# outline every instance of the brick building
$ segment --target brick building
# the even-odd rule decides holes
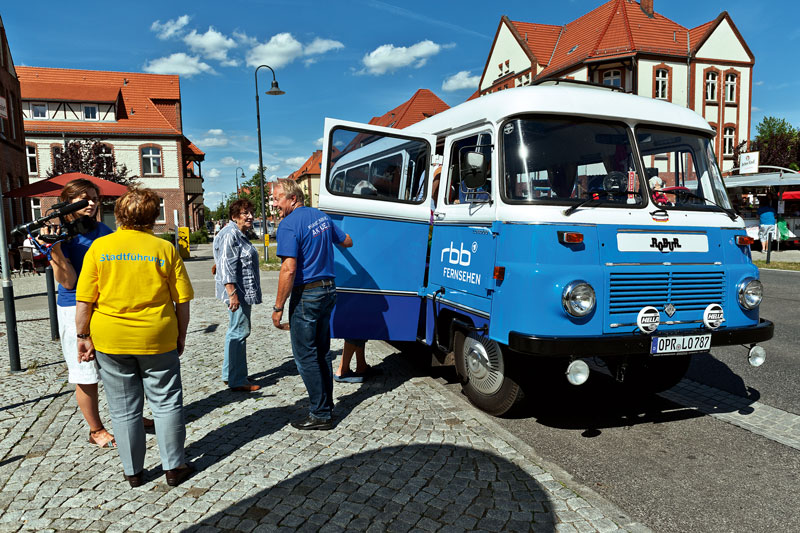
[[[475,97],[548,79],[571,79],[621,87],[628,92],[669,101],[692,109],[701,114],[717,132],[715,151],[722,170],[734,167],[733,148],[739,143],[750,138],[752,99],[752,72],[755,60],[752,53],[727,12],[723,12],[715,19],[694,28],[687,28],[655,12],[653,0],[609,0],[590,12],[562,26],[515,21],[502,16],[487,59]]]
[[[23,127],[20,85],[13,61],[2,20],[0,18],[0,183],[3,193],[28,183],[28,175],[26,169],[24,132]],[[27,200],[6,198],[3,203],[7,237],[12,228],[21,222],[30,220]]]
[[[136,73],[29,67],[18,67],[26,143],[27,172],[31,183],[46,178],[55,158],[60,157],[66,142],[78,139],[89,139],[101,141],[119,164],[124,164],[141,185],[155,190],[162,198],[162,210],[154,231],[161,232],[174,228],[173,212],[177,210],[180,225],[196,230],[202,225],[203,182],[200,165],[205,156],[182,132],[180,81],[178,76]],[[103,209],[103,222],[114,228],[113,208],[107,204]],[[31,201],[34,214],[47,206],[49,199]]]

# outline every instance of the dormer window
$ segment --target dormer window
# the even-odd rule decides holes
[[[622,83],[621,78],[621,71],[616,69],[610,70],[603,73],[603,85],[617,87],[621,87]]]
[[[32,118],[37,119],[48,119],[47,105],[44,103],[31,103],[31,112]]]
[[[89,121],[98,121],[98,106],[95,104],[83,104],[83,119]]]

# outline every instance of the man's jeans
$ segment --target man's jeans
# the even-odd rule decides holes
[[[293,353],[298,370],[308,392],[310,401],[310,415],[320,419],[331,419],[333,407],[333,380],[332,359],[330,355],[330,318],[336,299],[336,286],[314,288],[304,291],[300,288],[293,288],[289,308],[290,317],[289,321],[292,347]]]
[[[229,326],[225,336],[224,359],[222,370],[222,380],[227,381],[230,388],[246,385],[248,375],[246,353],[246,340],[251,331],[251,305],[241,302],[239,308],[235,311],[228,310],[229,318]]]

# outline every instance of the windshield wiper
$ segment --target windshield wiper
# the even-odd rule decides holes
[[[709,199],[682,189],[677,189],[668,191],[660,190],[663,194],[674,194],[677,196],[681,196],[699,199],[704,202],[708,202],[719,209],[730,217],[733,222],[740,216],[732,209],[726,208]]]
[[[582,207],[595,203],[597,204],[602,203],[603,198],[597,197],[599,198],[588,198],[566,209],[562,212],[564,216],[569,216],[576,211]],[[605,191],[599,191],[591,193],[600,196],[607,197],[608,193]]]

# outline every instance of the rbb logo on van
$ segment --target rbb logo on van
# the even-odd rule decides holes
[[[460,248],[455,248],[453,242],[451,241],[450,247],[442,249],[441,257],[441,261],[444,262],[446,253],[448,256],[448,262],[451,264],[465,266],[469,266],[471,261],[471,255],[470,251],[464,249],[463,242],[460,244]]]

